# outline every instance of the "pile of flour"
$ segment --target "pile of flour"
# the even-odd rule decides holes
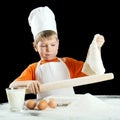
[[[75,110],[83,112],[88,112],[86,111],[90,112],[95,111],[101,111],[99,110],[103,111],[111,109],[110,108],[110,106],[106,103],[100,99],[88,93],[87,93],[84,95],[80,96],[80,98],[75,100],[68,105],[67,109]]]

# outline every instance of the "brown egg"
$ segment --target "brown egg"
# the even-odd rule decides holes
[[[58,107],[57,106],[57,104],[56,99],[52,98],[50,98],[48,103],[49,107],[54,108]]]
[[[36,106],[36,101],[32,99],[29,99],[25,101],[25,106],[29,109],[34,109]]]
[[[38,109],[41,110],[45,110],[48,106],[48,104],[46,100],[39,100],[37,106]]]

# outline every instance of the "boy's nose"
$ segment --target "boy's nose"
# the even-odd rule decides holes
[[[49,46],[47,46],[47,51],[50,51],[51,47]]]

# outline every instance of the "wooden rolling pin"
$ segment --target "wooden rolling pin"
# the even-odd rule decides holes
[[[64,88],[71,87],[80,86],[90,84],[101,82],[111,80],[114,78],[114,74],[112,73],[104,73],[106,74],[94,75],[88,76],[75,78],[71,79],[67,79],[53,82],[45,83],[46,84],[41,84],[41,92],[49,91],[52,90]],[[30,93],[30,91],[28,90],[26,90],[26,93]]]

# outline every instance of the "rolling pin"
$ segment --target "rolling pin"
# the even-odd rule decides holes
[[[106,74],[94,75],[88,76],[75,78],[62,80],[53,82],[45,83],[46,84],[41,84],[41,92],[44,92],[52,90],[64,88],[71,87],[80,86],[90,84],[101,82],[111,80],[114,78],[114,74],[112,73],[104,73]],[[28,91],[25,93],[30,93],[29,90],[25,90]]]

